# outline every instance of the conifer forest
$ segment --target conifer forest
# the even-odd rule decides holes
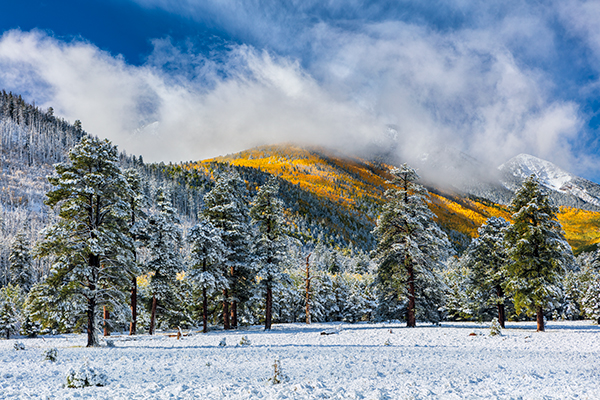
[[[151,337],[171,332],[184,333],[237,332],[260,326],[266,332],[286,324],[373,324],[374,332],[381,332],[381,323],[394,327],[461,322],[492,323],[491,334],[498,335],[513,321],[535,321],[537,332],[546,330],[547,321],[591,320],[600,324],[600,250],[580,241],[576,258],[560,220],[571,230],[579,222],[576,210],[556,206],[535,176],[527,177],[506,206],[481,198],[460,200],[422,182],[416,170],[408,165],[390,166],[380,161],[341,161],[317,150],[304,151],[293,147],[269,147],[225,158],[178,164],[147,164],[142,157],[119,152],[117,145],[86,133],[78,120],[72,124],[25,102],[20,97],[3,91],[0,96],[1,169],[0,218],[0,335],[6,339],[81,334],[85,347],[115,346],[112,337]],[[67,375],[67,387],[107,385],[106,374],[87,365]],[[340,177],[309,187],[308,177],[350,175],[349,182]],[[285,383],[281,362],[275,359],[275,375],[266,381]],[[321,335],[339,334],[341,325],[325,325]],[[245,335],[237,346],[248,346],[252,341]],[[56,349],[50,349],[45,358],[57,359]],[[346,387],[337,388],[338,395],[346,397]],[[474,220],[481,223],[473,233]],[[224,337],[218,346],[228,346]],[[393,345],[389,337],[382,345]]]

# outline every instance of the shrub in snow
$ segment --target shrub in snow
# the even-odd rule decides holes
[[[39,323],[31,320],[30,316],[26,316],[26,318],[21,327],[20,333],[25,336],[29,337],[30,338],[35,338],[40,333],[41,327]]]
[[[497,336],[501,335],[501,326],[498,320],[497,319],[493,319],[491,324],[490,327],[490,336]]]
[[[249,340],[247,336],[242,336],[242,337],[239,343],[240,346],[247,346],[251,345],[251,341]]]
[[[79,388],[91,386],[107,386],[107,377],[105,373],[94,368],[89,366],[86,361],[78,370],[70,369],[67,375],[67,382],[66,386],[70,388]]]
[[[21,350],[25,350],[25,345],[23,343],[19,342],[15,342],[14,345],[14,349],[18,351]]]
[[[115,347],[115,344],[113,340],[107,339],[106,340],[106,347],[113,348]]]
[[[221,347],[225,347],[226,345],[226,338],[224,338],[219,342],[219,346]]]
[[[57,361],[58,353],[57,349],[55,348],[51,348],[47,350],[46,351],[44,355],[44,360],[55,362]]]
[[[274,373],[273,377],[269,378],[269,381],[273,384],[279,384],[288,381],[289,379],[283,372],[281,365],[281,363],[279,359],[275,359],[273,366],[274,368]]]

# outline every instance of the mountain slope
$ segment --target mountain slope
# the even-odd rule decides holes
[[[335,216],[328,221],[333,231],[343,232],[343,239],[367,249],[374,241],[367,233],[374,227],[387,184],[390,166],[319,148],[306,148],[287,144],[259,147],[234,154],[190,164],[186,168],[207,170],[213,164],[224,164],[248,170],[275,175],[299,192],[310,194],[314,200],[312,209],[303,211],[319,214],[314,208],[324,207],[328,209],[328,213]],[[511,220],[506,206],[481,197],[471,196],[457,190],[447,190],[425,183],[431,194],[431,209],[438,217],[438,221],[449,235],[458,251],[464,249],[471,237],[475,237],[479,226],[489,217],[496,216]],[[600,242],[600,213],[561,206],[559,219],[567,233],[567,238],[575,250]],[[362,239],[354,236],[350,225],[360,226]],[[556,176],[549,174],[548,183],[560,182],[560,170]],[[517,188],[515,179],[513,186],[507,187],[505,194]],[[564,179],[561,188],[567,182],[579,182],[571,176],[570,180]]]
[[[550,195],[555,204],[574,207],[596,211],[600,211],[600,185],[577,176],[566,171],[549,162],[527,154],[520,154],[498,167],[501,174],[501,182],[508,189],[514,192],[520,185],[522,181],[531,175],[537,176],[543,186],[547,188]]]

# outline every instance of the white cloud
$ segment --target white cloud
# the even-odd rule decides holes
[[[348,150],[349,144],[359,149],[383,136],[387,124],[396,125],[401,142],[397,149],[407,160],[438,147],[454,147],[495,166],[523,151],[566,165],[575,160],[568,143],[580,133],[582,123],[577,104],[552,98],[553,81],[543,71],[528,67],[516,60],[507,44],[522,34],[537,46],[552,50],[552,38],[541,39],[532,32],[546,27],[542,20],[510,16],[494,24],[441,33],[428,27],[397,21],[358,24],[350,30],[324,22],[309,25],[298,40],[311,42],[311,55],[303,62],[246,46],[233,47],[220,61],[206,59],[203,55],[183,53],[165,39],[155,40],[155,50],[145,66],[132,66],[86,42],[78,41],[66,43],[39,32],[10,31],[0,38],[0,83],[13,90],[26,91],[38,105],[55,107],[56,113],[70,120],[80,119],[89,133],[109,138],[130,153],[142,154],[147,161],[194,160],[237,151],[257,145],[290,141],[336,147]],[[161,67],[167,64],[182,66],[179,70]],[[179,7],[192,7],[190,2],[181,2]]]
[[[294,62],[243,46],[237,47],[230,55],[231,63],[227,78],[220,78],[207,59],[201,76],[190,79],[181,76],[176,78],[150,65],[139,67],[131,66],[85,42],[64,43],[39,32],[12,31],[3,35],[0,42],[0,82],[6,84],[25,67],[27,72],[18,86],[45,99],[40,105],[53,107],[57,114],[71,120],[80,119],[88,132],[111,140],[130,153],[141,154],[148,160],[194,160],[240,150],[261,144],[285,141],[294,141],[335,146],[345,142],[356,143],[383,129],[376,121],[354,104],[337,100],[325,91]],[[170,57],[187,57],[174,51],[167,49]],[[152,61],[159,62],[164,55],[155,54]],[[165,43],[161,43],[161,51],[165,51]]]

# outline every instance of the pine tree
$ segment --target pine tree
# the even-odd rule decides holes
[[[279,186],[275,177],[271,177],[259,190],[252,203],[250,214],[253,222],[258,226],[259,234],[254,242],[253,249],[254,263],[260,284],[265,293],[265,330],[270,330],[272,323],[273,286],[280,285],[284,277],[281,266],[285,253],[284,239],[286,234],[284,230],[283,202],[278,197]]]
[[[245,201],[246,193],[244,183],[236,172],[226,172],[217,178],[213,189],[204,196],[205,207],[203,211],[204,217],[214,226],[222,231],[222,238],[227,252],[227,256],[223,265],[224,273],[228,278],[228,288],[223,289],[223,321],[225,329],[236,328],[238,323],[238,303],[246,301],[250,297],[249,288],[252,276],[252,272],[248,264],[249,252],[248,244],[249,240],[248,213]]]
[[[474,288],[482,293],[485,307],[492,305],[497,306],[498,321],[502,329],[505,328],[505,302],[506,300],[503,288],[506,278],[506,267],[508,260],[504,243],[504,233],[510,224],[502,218],[492,217],[487,220],[478,230],[478,237],[473,239],[464,256],[465,264],[471,271],[471,284]]]
[[[15,236],[11,249],[9,257],[11,281],[14,284],[18,285],[27,292],[33,284],[32,267],[32,259],[31,259],[29,242],[26,235],[21,232]]]
[[[408,299],[406,311],[407,326],[414,327],[418,317],[438,323],[440,317],[438,309],[441,305],[443,294],[442,285],[438,273],[442,261],[448,256],[450,245],[446,235],[434,221],[435,215],[427,208],[428,191],[417,183],[418,176],[415,170],[405,164],[398,168],[392,169],[391,174],[393,178],[388,184],[394,185],[385,192],[386,201],[381,215],[377,221],[377,225],[373,232],[378,242],[373,254],[378,264],[377,279],[380,295],[380,308],[387,308],[389,304],[381,304],[391,298]]]
[[[582,265],[582,269],[579,275],[579,279],[581,287],[581,296],[580,303],[585,317],[595,320],[600,325],[600,248],[592,254],[584,265]]]
[[[149,255],[149,259],[146,268],[150,275],[150,290],[152,294],[151,320],[149,333],[153,334],[155,330],[155,325],[158,302],[166,300],[171,296],[174,282],[178,273],[183,270],[183,264],[180,253],[180,249],[182,242],[182,235],[176,210],[172,207],[170,199],[161,189],[156,193],[158,211],[148,217],[146,245]]]
[[[44,238],[39,247],[39,256],[55,256],[52,273],[47,282],[60,289],[61,293],[85,299],[88,337],[87,346],[99,346],[96,330],[96,308],[121,302],[123,295],[119,289],[124,286],[128,276],[127,269],[131,267],[133,259],[132,244],[126,223],[127,203],[131,190],[120,168],[117,148],[109,141],[85,136],[69,153],[70,163],[55,164],[57,176],[48,178],[55,188],[48,193],[47,205],[58,208],[60,220],[43,231]]]
[[[8,302],[0,302],[0,333],[8,339],[10,338],[10,335],[18,332],[18,327],[19,323],[16,311],[12,305]]]
[[[147,227],[145,220],[146,216],[142,209],[146,199],[142,193],[141,180],[138,172],[134,169],[130,169],[125,172],[126,179],[131,189],[130,195],[128,200],[129,210],[129,234],[135,245],[133,249],[133,264],[130,270],[130,279],[131,283],[130,296],[131,317],[129,335],[135,335],[137,330],[137,276],[143,271],[138,262],[137,252],[137,248],[141,246],[140,242],[144,235],[145,228]]]
[[[524,181],[522,185],[515,195],[510,205],[510,209],[512,213],[513,223],[506,231],[505,239],[507,244],[507,249],[511,262],[507,267],[507,280],[505,286],[506,291],[514,296],[514,302],[517,312],[523,310],[536,315],[538,331],[544,331],[544,307],[551,301],[558,299],[561,295],[559,285],[567,264],[574,262],[571,248],[564,237],[564,233],[560,224],[557,220],[558,208],[550,204],[548,195],[542,192],[538,179],[532,175]]]
[[[17,285],[8,284],[8,285],[0,289],[0,334],[4,335],[8,340],[11,334],[15,334],[19,332],[21,318],[23,305],[23,297],[21,288]]]
[[[190,260],[190,267],[188,270],[189,279],[200,288],[202,292],[203,316],[203,331],[205,334],[208,330],[208,296],[220,290],[227,289],[229,281],[224,275],[223,264],[227,255],[226,249],[221,237],[222,233],[221,231],[205,220],[201,220],[198,224],[193,227],[189,233],[187,239],[191,245]]]

